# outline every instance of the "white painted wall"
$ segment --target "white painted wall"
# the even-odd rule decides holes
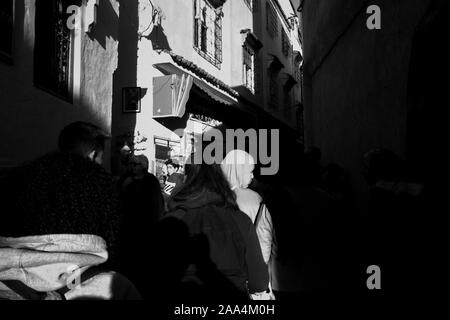
[[[194,18],[193,1],[179,0],[152,0],[154,6],[161,9],[162,13],[161,23],[171,49],[175,53],[191,61],[225,83],[231,86],[237,86],[242,85],[242,38],[239,30],[251,28],[253,24],[252,13],[243,1],[230,0],[226,2],[223,8],[224,17],[222,21],[223,37],[223,62],[219,69],[201,56],[194,49]],[[145,153],[150,160],[154,160],[155,150],[153,142],[155,137],[164,137],[168,139],[180,141],[178,136],[153,119],[153,77],[164,75],[152,66],[157,63],[173,62],[169,55],[165,53],[159,53],[153,49],[152,41],[143,37],[138,43],[137,86],[147,89],[147,93],[142,100],[142,111],[136,115],[136,131],[139,131],[147,137],[149,142]],[[148,0],[140,0],[140,20],[143,25],[148,24],[149,19],[147,10]]]
[[[91,40],[85,33],[81,31],[79,42],[81,53],[77,58],[77,65],[81,68],[78,86],[80,95],[78,103],[70,104],[33,86],[33,67],[35,0],[16,1],[16,8],[14,62],[13,66],[6,65],[0,62],[0,168],[11,167],[33,159],[45,153],[56,149],[58,132],[66,125],[74,121],[82,120],[92,122],[99,125],[107,131],[111,132],[112,79],[112,75],[117,65],[117,41],[109,36],[105,39],[105,49],[95,40]],[[118,16],[119,6],[116,0],[110,0],[110,5]],[[114,23],[108,26],[109,21],[103,21],[106,28],[114,27]]]

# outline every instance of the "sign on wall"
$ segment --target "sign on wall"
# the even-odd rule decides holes
[[[141,88],[139,87],[126,87],[122,89],[122,109],[124,113],[140,113],[141,111]]]

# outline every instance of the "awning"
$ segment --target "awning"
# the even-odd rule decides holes
[[[192,87],[193,80],[191,76],[186,74],[180,75],[173,74],[165,76],[153,78],[153,117],[183,117],[186,108],[186,104],[189,98],[190,91]]]
[[[161,117],[174,116],[181,117],[184,115],[186,100],[182,99],[181,100],[174,98],[180,96],[180,87],[173,84],[175,82],[181,82],[181,80],[174,80],[183,78],[191,79],[193,85],[200,89],[210,97],[216,101],[226,105],[235,105],[238,101],[228,93],[218,88],[211,85],[190,72],[186,71],[175,65],[169,62],[165,63],[160,63],[152,65],[167,76],[159,77],[154,77],[154,90],[153,94],[154,100],[154,117]],[[184,89],[183,97],[189,97],[188,91],[190,91],[191,87]],[[184,102],[184,105],[176,105],[171,101],[176,101],[174,100]]]
[[[202,81],[196,78],[194,78],[193,84],[204,92],[210,97],[216,101],[227,105],[233,105],[237,103],[237,100],[231,97],[226,94],[219,91],[213,88],[209,85]]]

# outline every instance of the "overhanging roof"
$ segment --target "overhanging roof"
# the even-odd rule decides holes
[[[223,90],[219,88],[209,84],[204,80],[200,78],[194,73],[188,70],[182,68],[170,62],[164,63],[159,63],[152,65],[157,69],[166,75],[175,74],[179,75],[186,74],[191,75],[193,79],[193,84],[204,92],[210,97],[216,101],[228,105],[234,105],[238,103],[238,100]]]

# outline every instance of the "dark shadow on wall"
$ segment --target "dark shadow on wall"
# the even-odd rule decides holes
[[[123,136],[131,137],[134,133],[136,122],[136,113],[124,113],[123,110],[122,92],[125,87],[137,87],[137,72],[138,30],[138,11],[139,0],[118,0],[120,7],[120,13],[118,23],[118,38],[119,42],[118,49],[118,65],[114,75],[112,117],[112,150],[113,154],[112,165],[112,170],[113,174],[120,174],[122,170],[120,155],[120,150],[124,143]]]
[[[164,28],[160,25],[158,25],[154,27],[152,31],[146,38],[151,41],[153,49],[153,50],[161,52],[162,51],[166,51],[164,50],[171,51],[172,50],[169,44],[167,37],[164,32]]]
[[[424,204],[422,210],[414,217],[408,217],[413,222],[414,238],[414,270],[421,270],[420,274],[414,275],[415,283],[432,287],[439,284],[446,271],[442,266],[443,253],[445,240],[443,238],[446,233],[443,213],[448,211],[447,190],[442,187],[444,179],[444,168],[448,166],[443,155],[448,144],[445,128],[448,127],[448,119],[444,115],[448,92],[449,49],[445,39],[448,39],[448,20],[446,16],[449,11],[449,1],[431,1],[427,12],[416,30],[413,41],[408,84],[408,103],[406,149],[406,161],[409,178],[412,182],[424,183]]]
[[[34,13],[35,6],[23,0],[15,0],[14,46],[13,51],[14,64],[7,69],[0,76],[3,80],[0,95],[1,106],[0,121],[1,135],[12,137],[4,143],[0,157],[8,160],[5,167],[13,167],[37,157],[56,148],[56,143],[59,132],[65,125],[77,120],[88,121],[103,127],[105,121],[99,113],[95,111],[93,105],[83,100],[83,91],[82,89],[80,104],[74,105],[56,97],[50,93],[33,85],[33,79],[35,72],[34,39],[29,32],[35,29],[34,21],[29,15]],[[81,84],[83,88],[83,77],[86,72],[96,72],[91,70],[83,70]],[[37,7],[41,2],[36,2]]]
[[[196,234],[191,234],[188,226],[183,220],[169,216],[160,220],[150,233],[150,240],[147,245],[145,241],[136,241],[143,247],[135,249],[140,252],[150,249],[153,259],[150,265],[143,264],[135,275],[148,274],[159,275],[155,277],[144,277],[138,278],[133,282],[144,292],[143,297],[158,303],[171,302],[184,303],[188,302],[192,303],[223,302],[243,302],[247,300],[247,295],[240,292],[230,280],[220,271],[212,260],[209,238],[204,233]],[[148,240],[148,235],[141,235],[143,240]],[[152,288],[151,297],[148,288]]]
[[[422,181],[431,177],[437,158],[437,154],[432,154],[432,150],[437,151],[445,145],[443,138],[436,130],[440,127],[439,123],[441,118],[442,103],[448,99],[447,94],[446,76],[444,71],[448,65],[449,48],[445,44],[446,28],[444,1],[431,1],[430,5],[415,33],[411,51],[411,57],[408,80],[408,102],[406,156],[409,174],[413,180]],[[436,172],[433,176],[438,177],[440,173]],[[445,5],[448,10],[448,4]]]
[[[186,111],[182,118],[176,117],[171,117],[155,118],[155,120],[165,127],[174,132],[179,129],[185,129],[187,126],[187,122],[189,119],[189,113],[187,112]],[[182,131],[177,132],[182,134]]]
[[[106,50],[106,38],[109,37],[114,40],[118,40],[118,30],[119,18],[116,13],[109,0],[100,0],[97,10],[97,20],[95,24],[92,28],[87,34],[91,40],[97,40],[100,45]]]

